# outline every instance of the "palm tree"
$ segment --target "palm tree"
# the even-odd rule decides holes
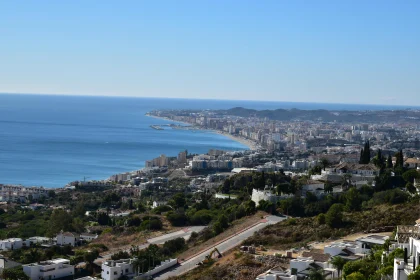
[[[334,268],[336,268],[338,272],[338,276],[340,276],[342,270],[346,262],[343,258],[339,256],[334,256],[330,261]]]
[[[309,280],[325,280],[325,277],[322,269],[318,269],[312,268],[309,273]]]

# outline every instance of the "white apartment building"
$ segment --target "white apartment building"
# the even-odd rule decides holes
[[[8,238],[10,239],[0,240],[0,250],[14,250],[22,248],[23,244],[23,240],[20,238]]]
[[[134,272],[133,259],[124,259],[115,261],[114,260],[103,262],[101,269],[102,267],[101,278],[104,280],[116,280],[122,276],[134,276]]]
[[[10,201],[14,202],[27,200],[30,196],[33,199],[37,199],[43,196],[47,196],[48,194],[48,190],[42,187],[25,187],[18,185],[6,185],[0,184],[0,202],[5,201],[5,202]]]
[[[23,265],[23,271],[31,280],[48,279],[57,279],[74,275],[74,266],[70,265],[70,261],[66,259],[54,259],[52,260],[36,263],[25,265]]]

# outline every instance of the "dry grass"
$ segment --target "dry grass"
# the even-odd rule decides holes
[[[211,265],[207,265],[199,266],[193,270],[183,275],[176,277],[168,278],[172,280],[209,280],[213,279],[230,280],[234,279],[237,280],[254,280],[259,275],[274,267],[288,268],[288,260],[271,257],[270,260],[260,261],[255,260],[253,256],[246,253],[242,253],[235,249],[224,253],[224,256]]]
[[[217,236],[210,239],[202,243],[198,244],[190,244],[191,248],[186,251],[182,253],[177,257],[180,259],[187,259],[202,251],[214,246],[214,245],[227,238],[261,221],[261,217],[268,214],[264,212],[258,212],[252,216],[245,217],[238,220],[234,222],[232,226],[222,233]]]
[[[156,215],[138,215],[142,218],[145,216],[157,216],[161,219],[163,226],[162,230],[156,231],[141,231],[139,232],[132,230],[123,229],[123,232],[119,233],[104,233],[100,235],[97,239],[92,242],[92,244],[103,244],[108,247],[108,254],[120,251],[129,249],[133,246],[137,246],[146,243],[148,239],[160,236],[169,233],[183,229],[185,227],[173,227],[166,218],[167,217]]]

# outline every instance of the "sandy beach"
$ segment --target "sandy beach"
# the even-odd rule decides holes
[[[256,142],[252,140],[247,139],[224,132],[220,131],[217,131],[213,130],[213,132],[220,134],[242,144],[246,146],[251,150],[257,150],[258,146]]]
[[[202,129],[197,127],[192,124],[180,121],[175,121],[165,117],[160,117],[147,114],[146,116],[158,119],[161,119],[173,122],[176,122],[185,124],[195,128],[199,130],[209,131],[215,133],[220,134],[231,139],[232,140],[240,143],[246,146],[251,150],[257,150],[258,146],[256,142],[252,140],[246,139],[242,137],[233,135],[226,132],[221,131],[217,130],[212,130]]]

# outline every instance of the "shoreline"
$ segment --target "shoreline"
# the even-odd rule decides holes
[[[252,140],[243,138],[243,137],[230,134],[226,132],[214,130],[210,130],[213,132],[224,136],[245,146],[246,146],[250,149],[249,150],[253,151],[257,150],[258,146],[257,143]]]
[[[160,117],[148,114],[145,116],[150,117],[158,119],[165,120],[177,123],[180,123],[193,127],[198,130],[205,131],[209,131],[209,132],[225,136],[226,137],[247,147],[248,147],[249,150],[254,151],[258,149],[258,145],[255,141],[241,137],[242,136],[233,135],[223,131],[211,129],[203,129],[199,127],[197,127],[189,123],[180,121],[176,121],[165,117]]]
[[[250,150],[253,151],[257,150],[258,146],[256,142],[252,140],[246,139],[242,137],[230,134],[226,132],[217,130],[209,129],[203,129],[186,122],[178,121],[163,117],[154,116],[149,114],[146,114],[147,117],[155,118],[157,119],[169,121],[173,123],[185,124],[187,126],[193,127],[194,129],[202,131],[206,131],[208,132],[217,134],[222,135],[228,138],[245,146]],[[35,187],[38,188],[52,189],[53,190],[62,189],[67,185],[71,182],[69,182],[65,185],[60,187],[47,187],[40,185],[28,185],[16,184],[0,183],[0,185],[10,185],[19,186],[27,188]],[[109,179],[109,177],[105,179],[99,179],[93,181],[104,181]],[[145,167],[142,167],[138,170],[141,170]],[[126,171],[129,172],[131,171]]]

